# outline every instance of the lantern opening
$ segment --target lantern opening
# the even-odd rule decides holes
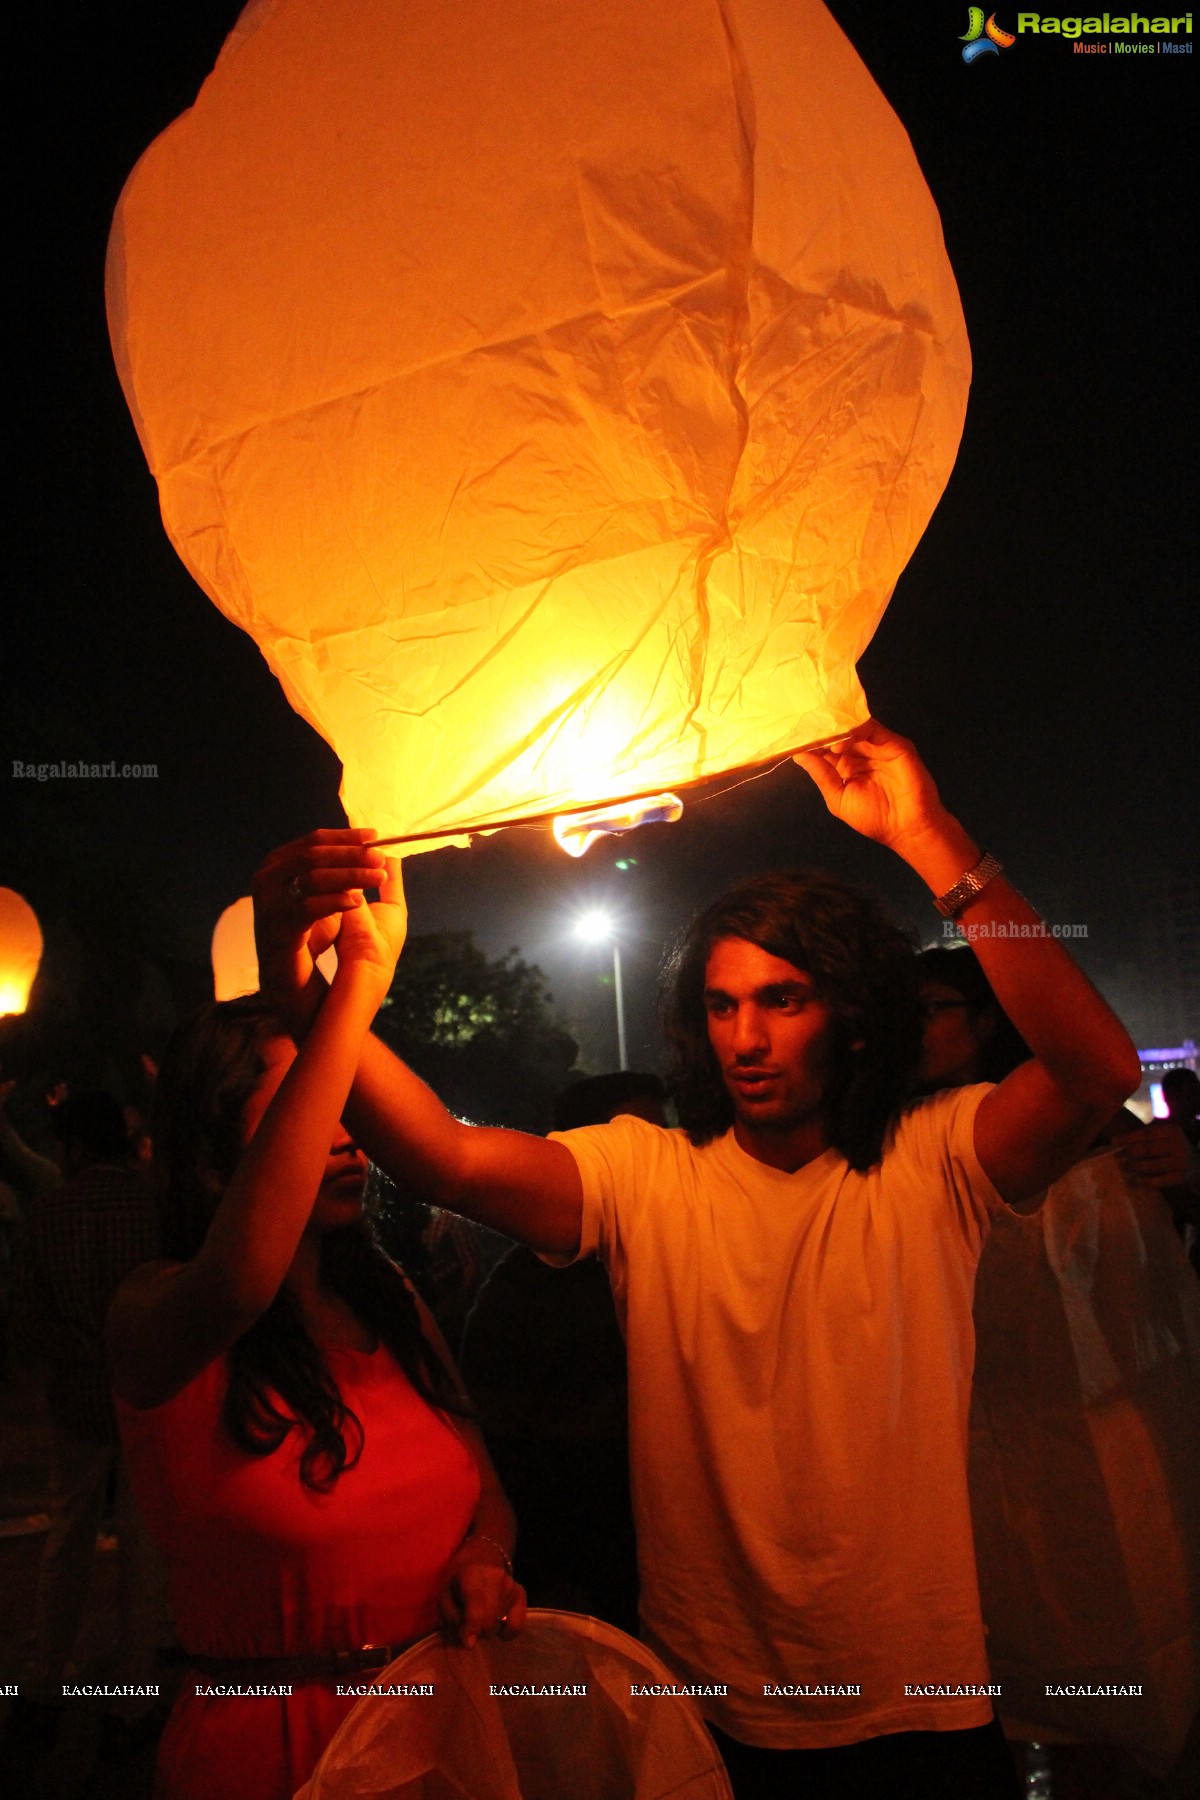
[[[666,793],[622,802],[576,813],[558,815],[553,822],[553,834],[560,847],[575,858],[581,857],[601,836],[619,834],[648,823],[673,822],[682,816],[683,804],[676,794]]]

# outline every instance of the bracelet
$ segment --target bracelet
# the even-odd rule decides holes
[[[462,1548],[473,1542],[483,1542],[489,1544],[498,1551],[502,1559],[505,1570],[510,1579],[513,1577],[513,1564],[509,1553],[501,1543],[487,1533],[472,1531],[463,1542]]]
[[[994,855],[986,853],[974,867],[969,870],[943,895],[934,899],[934,906],[944,918],[954,920],[995,879],[1002,873],[1002,865]]]

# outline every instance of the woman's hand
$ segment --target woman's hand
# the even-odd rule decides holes
[[[527,1608],[525,1591],[509,1574],[498,1548],[481,1536],[465,1538],[450,1564],[439,1599],[439,1614],[443,1633],[450,1641],[472,1649],[480,1637],[495,1636],[507,1639],[515,1636],[524,1626]]]
[[[302,1029],[308,1023],[324,989],[319,977],[314,978],[315,960],[337,937],[342,916],[363,906],[363,887],[378,886],[385,873],[385,857],[372,848],[373,830],[320,830],[271,852],[251,883],[261,991]]]
[[[407,911],[399,857],[386,860],[383,878],[377,879],[380,895],[378,902],[361,905],[340,914],[336,941],[338,965],[333,987],[349,979],[369,978],[377,989],[377,1005],[390,988],[407,930]]]

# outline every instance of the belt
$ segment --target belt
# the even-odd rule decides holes
[[[347,1649],[276,1656],[231,1658],[189,1654],[189,1663],[198,1673],[224,1682],[273,1685],[324,1679],[335,1680],[358,1671],[383,1669],[419,1639],[411,1639],[397,1645],[368,1645]]]

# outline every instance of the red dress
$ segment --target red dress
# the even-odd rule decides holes
[[[118,1401],[118,1415],[134,1490],[152,1534],[165,1556],[175,1624],[187,1652],[225,1658],[273,1657],[408,1641],[435,1628],[436,1603],[447,1564],[470,1526],[478,1503],[479,1479],[473,1455],[449,1422],[419,1397],[388,1351],[325,1350],[343,1398],[364,1426],[362,1458],[325,1494],[302,1486],[298,1466],[305,1439],[296,1427],[273,1455],[253,1457],[235,1447],[220,1420],[228,1372],[224,1358],[213,1363],[165,1405],[141,1411]],[[155,1792],[159,1800],[288,1800],[307,1779],[320,1753],[355,1701],[336,1694],[335,1678],[293,1685],[291,1696],[210,1697],[195,1690],[218,1679],[189,1672],[161,1742]],[[361,1682],[370,1675],[350,1674],[342,1682]]]

